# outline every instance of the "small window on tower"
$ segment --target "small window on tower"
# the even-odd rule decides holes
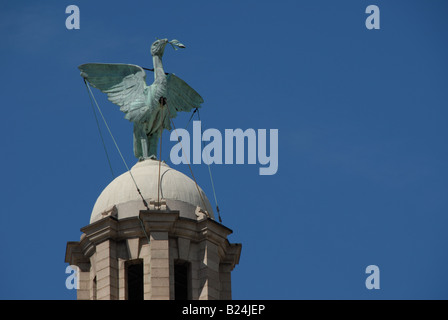
[[[143,284],[143,263],[141,259],[128,262],[126,267],[127,291],[127,300],[143,300],[144,293]]]
[[[189,290],[190,285],[189,276],[189,263],[184,261],[176,261],[174,267],[175,292],[175,300],[185,300],[189,299]]]

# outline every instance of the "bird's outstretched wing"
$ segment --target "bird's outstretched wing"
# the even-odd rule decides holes
[[[204,102],[201,96],[192,88],[184,81],[173,74],[167,74],[167,102],[170,109],[170,115],[173,119],[177,115],[177,111],[181,111],[190,112],[194,108],[200,108],[202,103]]]
[[[111,102],[120,106],[120,110],[125,113],[125,118],[131,121],[136,122],[142,121],[146,117],[149,107],[146,103],[146,94],[147,86],[145,80],[146,74],[142,68],[136,65],[122,64],[87,63],[79,66],[82,75],[93,87],[97,88],[108,95],[108,98]]]

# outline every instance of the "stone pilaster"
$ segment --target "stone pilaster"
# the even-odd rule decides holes
[[[200,245],[200,249],[203,256],[199,269],[199,280],[203,285],[200,289],[200,293],[199,300],[216,300],[220,298],[219,292],[220,288],[219,269],[219,261],[218,246],[210,241],[204,240]]]
[[[116,245],[115,241],[111,240],[106,240],[96,245],[96,268],[97,296],[97,300],[117,300],[119,296],[118,293],[118,263],[116,255]]]
[[[231,286],[231,272],[233,268],[232,264],[226,263],[221,263],[219,267],[220,287],[220,299],[223,300],[230,300],[232,299]]]
[[[78,279],[77,300],[90,300],[90,273],[91,272],[87,271],[86,272],[82,271],[82,268],[77,269],[79,270],[77,275]]]
[[[170,274],[169,243],[168,232],[159,232],[153,231],[150,235],[150,260],[149,264],[150,268],[150,294],[149,299],[154,300],[170,300]]]

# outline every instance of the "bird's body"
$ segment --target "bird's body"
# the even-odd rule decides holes
[[[134,153],[137,158],[156,157],[157,151],[158,138],[164,129],[171,130],[170,119],[176,116],[178,111],[189,111],[194,108],[199,108],[203,102],[202,97],[182,80],[173,74],[165,74],[162,63],[162,57],[166,44],[170,43],[174,46],[185,48],[182,44],[175,40],[169,42],[166,38],[154,42],[151,47],[151,53],[153,57],[154,73],[154,82],[148,86],[145,81],[146,75],[144,70],[140,66],[125,64],[113,64],[91,63],[79,66],[82,77],[92,85],[108,95],[110,101],[120,106],[120,110],[124,112],[126,118],[134,123]]]

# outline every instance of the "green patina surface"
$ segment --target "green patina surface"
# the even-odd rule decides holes
[[[162,63],[162,58],[166,45],[171,44],[175,49],[186,47],[177,40],[159,39],[152,44],[151,51],[154,67],[154,82],[148,86],[146,82],[146,74],[143,68],[136,65],[126,64],[89,63],[78,66],[82,77],[94,87],[107,94],[109,100],[120,107],[121,111],[125,113],[125,118],[134,123],[134,153],[137,158],[157,157],[157,146],[160,135],[164,129],[171,130],[170,119],[176,117],[178,111],[190,112],[194,108],[199,108],[203,102],[202,97],[184,81],[173,74],[165,74]]]

